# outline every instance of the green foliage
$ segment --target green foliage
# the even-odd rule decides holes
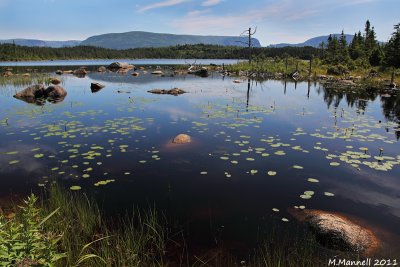
[[[52,266],[66,255],[57,251],[57,245],[61,237],[58,233],[45,231],[45,223],[58,212],[58,208],[46,217],[42,216],[41,210],[36,207],[37,197],[31,194],[24,202],[24,205],[20,207],[20,210],[17,214],[16,218],[9,220],[0,215],[0,266]]]
[[[394,31],[389,41],[385,47],[385,55],[386,53],[385,61],[386,65],[391,67],[400,68],[400,23],[394,26]]]
[[[131,58],[162,58],[185,59],[247,59],[248,55],[247,48],[231,46],[207,45],[202,44],[194,45],[182,45],[166,47],[154,47],[119,50],[115,50],[103,48],[88,46],[67,47],[61,48],[38,47],[18,46],[9,44],[0,44],[0,61],[40,60],[75,59],[108,59]],[[318,53],[318,49],[313,47],[294,47],[272,48],[256,48],[251,49],[253,56],[257,57],[262,55],[266,57],[271,57],[282,56],[285,54],[303,59],[307,59]]]
[[[374,28],[367,19],[363,35],[360,31],[354,35],[352,42],[348,45],[343,33],[343,31],[339,39],[334,36],[329,36],[327,47],[323,54],[324,62],[329,65],[329,73],[335,74],[341,72],[339,70],[346,66],[350,69],[362,68],[366,69],[372,66],[374,67],[381,66],[384,62],[387,66],[400,67],[400,24],[395,26],[395,30],[390,40],[384,47],[379,45],[376,39],[376,34]],[[342,65],[336,67],[335,65]]]
[[[327,74],[332,75],[343,75],[348,73],[348,69],[346,65],[340,64],[335,65],[329,66],[327,70]]]

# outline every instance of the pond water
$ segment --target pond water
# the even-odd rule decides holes
[[[212,243],[214,237],[210,229],[211,223],[223,228],[224,240],[252,245],[256,244],[257,228],[267,217],[286,218],[289,222],[280,221],[284,228],[297,223],[288,211],[296,207],[334,211],[359,218],[395,237],[400,236],[400,191],[399,96],[380,95],[376,92],[335,91],[316,83],[296,83],[270,80],[262,83],[244,80],[235,84],[233,78],[214,73],[208,79],[184,74],[169,78],[168,71],[164,78],[141,72],[137,78],[129,74],[92,72],[83,78],[67,75],[58,76],[69,95],[61,103],[38,106],[12,98],[13,94],[26,86],[4,82],[0,87],[0,195],[35,190],[55,179],[69,188],[78,189],[101,199],[103,208],[117,213],[134,206],[145,208],[153,206],[184,224],[190,225],[191,236],[199,242]],[[149,94],[148,89],[170,89],[175,87],[184,89],[188,93],[178,96]],[[193,142],[187,145],[171,145],[171,139],[181,132],[192,136]],[[90,82],[100,82],[106,87],[96,93],[91,93]],[[398,253],[398,246],[391,246],[392,251]],[[305,190],[314,192],[310,199]]]

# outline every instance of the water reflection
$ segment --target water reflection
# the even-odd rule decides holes
[[[363,217],[397,232],[400,219],[400,208],[398,200],[398,146],[393,135],[395,125],[380,121],[388,120],[399,123],[399,98],[374,91],[340,91],[327,88],[317,83],[299,83],[288,80],[280,81],[258,81],[247,79],[241,83],[233,83],[234,78],[216,73],[205,79],[189,75],[170,77],[153,76],[142,72],[137,78],[129,74],[89,72],[84,79],[78,79],[71,75],[63,75],[63,84],[68,90],[68,104],[58,105],[46,104],[44,108],[52,108],[51,112],[37,112],[38,108],[15,100],[5,93],[17,87],[0,87],[2,98],[1,114],[10,118],[0,129],[0,146],[5,148],[2,153],[23,150],[23,146],[34,143],[38,148],[51,147],[55,158],[51,159],[48,150],[27,153],[26,157],[7,155],[1,164],[6,171],[0,174],[0,185],[5,176],[19,176],[18,170],[30,166],[35,180],[39,174],[36,170],[47,166],[67,186],[78,185],[104,199],[110,210],[134,204],[146,206],[150,202],[165,208],[165,196],[170,197],[169,208],[183,220],[200,210],[214,209],[220,211],[217,219],[233,232],[244,232],[241,225],[232,225],[245,218],[255,219],[266,215],[273,207],[281,210],[278,216],[288,216],[285,211],[291,207],[301,205],[311,208],[342,211]],[[166,144],[179,133],[188,133],[197,142],[195,146],[182,150],[169,149]],[[170,89],[176,87],[181,88],[189,93],[178,96],[148,94],[149,89]],[[358,154],[349,154],[345,162],[343,153],[356,152],[363,146],[370,148],[365,159]],[[107,87],[95,94],[90,91],[90,83],[100,81]],[[115,183],[103,188],[94,186],[101,179],[116,179]],[[368,167],[378,161],[389,162],[383,171]],[[314,199],[304,200],[298,196],[307,190],[315,191]],[[10,140],[20,140],[21,147],[15,148],[7,146]],[[389,159],[378,159],[381,146]],[[13,160],[26,161],[26,165],[10,164]],[[321,181],[316,184],[308,183],[309,176]],[[374,211],[369,213],[359,208],[364,205]],[[323,194],[328,191],[336,196],[328,198]],[[294,169],[293,165],[301,165],[304,169]],[[331,166],[332,161],[337,161],[341,165]],[[269,171],[277,172],[275,176],[268,176]],[[35,158],[35,153],[44,154],[39,158]],[[90,178],[81,178],[86,174],[90,174]],[[13,188],[12,184],[1,190]]]

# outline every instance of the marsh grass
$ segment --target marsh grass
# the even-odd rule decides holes
[[[262,221],[257,239],[260,247],[250,251],[245,251],[239,256],[234,254],[224,243],[222,237],[213,247],[200,251],[190,249],[189,241],[190,237],[183,228],[179,231],[178,227],[174,227],[175,235],[170,229],[165,219],[153,208],[140,212],[136,210],[121,216],[113,217],[105,217],[96,202],[80,192],[71,192],[54,185],[45,191],[39,202],[33,195],[19,207],[16,207],[15,219],[7,219],[1,215],[0,236],[4,239],[0,247],[4,250],[17,244],[20,236],[30,232],[32,237],[27,244],[30,249],[25,251],[16,259],[12,258],[14,265],[29,263],[41,263],[41,266],[100,266],[212,266],[220,267],[233,266],[252,266],[256,267],[267,266],[275,267],[284,266],[295,267],[304,266],[325,266],[330,258],[339,252],[324,249],[318,244],[313,234],[305,228],[291,223],[284,223],[278,218],[272,217]],[[14,222],[15,227],[10,229],[18,234],[14,241],[6,236],[5,225],[10,225]],[[31,227],[18,228],[22,221],[29,222],[21,225],[31,225]],[[357,258],[357,255],[343,255],[347,258]]]
[[[0,76],[0,86],[4,87],[9,86],[21,87],[25,87],[29,86],[33,84],[44,84],[48,85],[49,83],[49,75],[44,73],[33,73],[29,75],[31,76],[23,76],[19,74],[14,75],[9,77],[5,77],[1,75]]]
[[[57,186],[51,186],[47,199],[42,204],[45,214],[56,207],[60,207],[59,212],[49,220],[49,230],[55,232],[61,232],[63,237],[60,241],[60,249],[66,253],[66,257],[60,266],[164,266],[164,255],[167,236],[166,232],[159,220],[159,217],[156,211],[152,209],[145,213],[136,212],[123,216],[112,221],[108,221],[104,220],[99,208],[95,202],[89,199],[86,195],[74,192],[65,191]]]

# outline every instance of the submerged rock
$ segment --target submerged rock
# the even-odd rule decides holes
[[[169,90],[161,89],[153,89],[148,91],[149,93],[158,94],[167,94],[176,96],[182,94],[186,93],[187,92],[183,90],[178,88],[174,88]]]
[[[172,143],[179,144],[183,144],[190,143],[191,141],[191,137],[189,135],[185,134],[180,134],[176,136],[172,141]]]
[[[305,210],[296,214],[301,216],[303,221],[307,222],[310,227],[316,234],[317,241],[328,248],[342,251],[346,251],[368,255],[372,254],[379,246],[379,241],[375,235],[371,230],[360,225],[346,217],[335,213],[318,210]]]

